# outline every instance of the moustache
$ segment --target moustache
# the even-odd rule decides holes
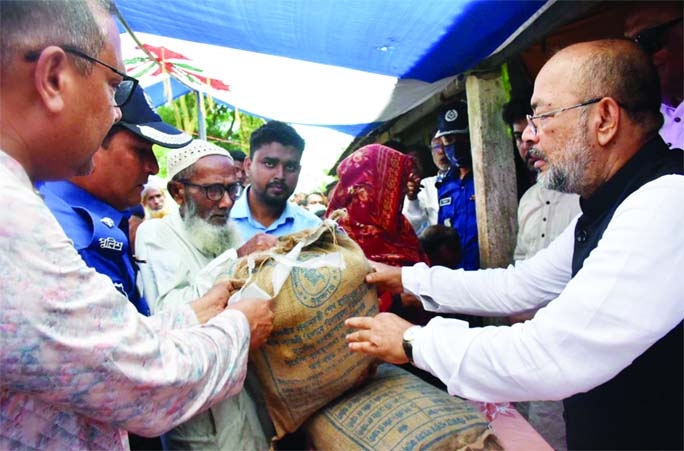
[[[543,151],[535,147],[531,147],[528,152],[527,158],[528,160],[532,158],[538,159],[541,160],[547,160]]]
[[[282,190],[283,190],[287,191],[289,188],[287,184],[280,182],[272,182],[267,185],[267,188],[279,188]]]

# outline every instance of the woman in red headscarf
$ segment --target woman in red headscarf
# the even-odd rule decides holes
[[[405,195],[406,185],[413,168],[413,159],[389,147],[378,144],[372,144],[360,148],[342,161],[337,167],[338,183],[330,200],[326,216],[330,216],[333,211],[346,208],[347,214],[339,219],[338,223],[353,240],[357,242],[368,259],[395,266],[409,266],[419,262],[429,263],[414,230],[402,213],[402,206]],[[387,293],[380,293],[380,311],[388,311],[391,305],[391,295]]]

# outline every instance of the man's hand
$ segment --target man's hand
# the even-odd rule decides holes
[[[422,188],[421,182],[421,178],[412,173],[411,173],[407,182],[406,189],[406,195],[409,200],[416,200],[418,194]]]
[[[251,335],[250,336],[250,350],[255,350],[263,346],[273,329],[273,325],[275,316],[271,308],[272,300],[263,301],[263,300],[248,299],[230,304],[227,308],[241,311],[246,316],[250,326]]]
[[[233,280],[222,279],[216,281],[216,284],[203,296],[194,301],[189,304],[194,311],[201,325],[203,324],[226,308],[229,297],[242,286],[245,282]]]
[[[239,248],[237,250],[238,257],[242,257],[250,254],[257,251],[267,250],[275,246],[278,240],[278,237],[268,234],[262,233],[258,233],[249,240]]]
[[[381,291],[385,291],[394,294],[402,293],[404,291],[401,278],[401,267],[396,267],[373,261],[370,261],[373,272],[367,275],[366,274],[365,282],[372,284],[376,284],[378,289]]]
[[[389,363],[400,364],[409,362],[403,348],[403,335],[406,330],[413,325],[409,322],[392,313],[380,313],[374,317],[353,317],[346,320],[345,325],[359,330],[349,334],[345,337],[349,347],[352,351],[377,357]]]

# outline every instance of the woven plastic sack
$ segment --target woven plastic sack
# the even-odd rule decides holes
[[[247,282],[236,298],[274,298],[273,308],[275,315],[274,329],[266,344],[259,350],[250,354],[250,371],[257,375],[268,412],[274,424],[277,439],[296,430],[316,411],[349,389],[360,384],[372,374],[376,366],[374,358],[350,352],[344,339],[348,330],[344,325],[344,320],[352,316],[373,316],[378,312],[376,290],[364,282],[371,266],[358,245],[337,229],[335,222],[327,221],[319,228],[281,237],[276,248],[262,253],[255,253],[237,260],[228,267],[226,277]]]
[[[396,451],[435,450],[502,450],[487,421],[472,403],[449,395],[405,370],[390,364],[381,364],[375,376],[364,386],[348,393],[331,403],[308,420],[303,428],[317,450],[391,450]]]

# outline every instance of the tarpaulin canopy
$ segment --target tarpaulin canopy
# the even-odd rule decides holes
[[[124,58],[129,74],[139,78],[156,107],[192,89],[204,92],[216,99],[254,115],[296,124],[318,125],[357,135],[408,111],[443,89],[450,81],[488,56],[527,25],[536,14],[552,3],[545,1],[477,0],[290,0],[231,0],[198,2],[185,0],[117,0],[120,11],[133,36],[121,27]]]

